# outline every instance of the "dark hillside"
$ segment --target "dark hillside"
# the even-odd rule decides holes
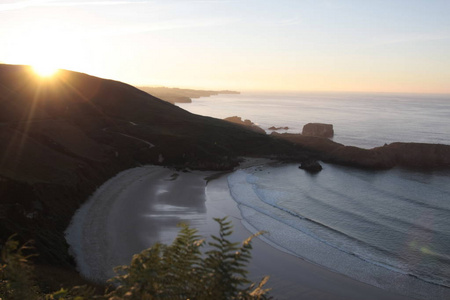
[[[0,236],[3,242],[11,233],[17,232],[23,240],[34,239],[42,262],[60,265],[71,265],[63,233],[75,211],[99,185],[120,171],[144,164],[159,164],[183,168],[227,170],[236,165],[239,156],[273,156],[301,160],[306,157],[306,152],[289,142],[270,137],[221,120],[194,115],[131,86],[120,82],[102,79],[84,74],[62,70],[51,79],[40,79],[26,66],[0,65]]]

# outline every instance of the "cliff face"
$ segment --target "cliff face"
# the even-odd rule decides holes
[[[300,160],[306,157],[306,152],[290,143],[252,132],[240,126],[216,119],[194,115],[131,86],[115,81],[102,79],[79,73],[61,70],[53,79],[39,79],[27,66],[0,65],[0,234],[1,242],[11,234],[17,232],[22,240],[34,239],[40,261],[61,265],[72,263],[68,253],[63,233],[75,211],[99,185],[120,171],[143,164],[160,164],[180,167],[226,170],[235,166],[239,156],[267,156],[276,155]]]

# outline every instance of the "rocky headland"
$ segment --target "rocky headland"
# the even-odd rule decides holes
[[[365,149],[352,146],[347,146],[333,141],[327,138],[285,133],[281,134],[274,132],[270,136],[289,141],[311,151],[315,155],[316,159],[331,163],[370,169],[389,169],[395,167],[401,167],[413,169],[450,169],[450,145],[438,144],[414,143],[402,143],[398,142],[370,149]]]
[[[241,117],[235,116],[231,116],[233,117],[228,117],[224,119],[225,121],[240,125],[255,132],[264,134],[266,133],[265,130],[260,127],[251,121],[247,119],[243,120]]]
[[[215,95],[224,94],[240,94],[237,91],[223,90],[218,91],[206,90],[182,89],[180,88],[156,87],[140,86],[138,88],[162,100],[169,102],[173,104],[178,103],[191,103],[193,98],[207,97]]]

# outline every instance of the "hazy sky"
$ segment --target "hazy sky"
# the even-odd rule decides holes
[[[428,0],[323,0],[240,0],[236,1],[216,0],[167,0],[163,1],[137,0],[1,0],[0,5],[0,62],[20,64],[45,64],[118,80],[137,85],[158,85],[182,87],[243,90],[252,89],[275,90],[413,92],[434,93],[450,93],[450,1]]]

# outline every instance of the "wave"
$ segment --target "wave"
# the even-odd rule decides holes
[[[259,230],[267,230],[267,224],[265,228],[258,228],[258,219],[264,216],[266,223],[270,223],[270,219],[293,229],[298,232],[285,237],[268,238],[274,243],[299,256],[331,268],[327,263],[334,257],[311,257],[310,253],[298,251],[292,248],[286,243],[279,243],[276,239],[283,240],[296,239],[297,235],[310,238],[320,243],[322,247],[326,246],[366,263],[431,284],[440,286],[446,289],[450,287],[450,281],[447,272],[432,268],[438,265],[450,267],[450,257],[444,253],[437,252],[422,245],[422,251],[428,252],[427,257],[434,261],[430,262],[431,269],[423,266],[417,267],[411,264],[415,257],[416,253],[394,252],[396,245],[387,243],[377,244],[363,236],[342,230],[338,227],[328,224],[319,218],[311,217],[307,212],[303,213],[295,207],[295,202],[290,202],[283,198],[286,194],[280,181],[288,179],[285,177],[277,178],[276,168],[260,167],[236,171],[227,178],[231,194],[241,209],[248,212],[243,216],[246,222]],[[419,231],[423,234],[445,234],[445,230],[434,230],[426,226],[380,214],[376,210],[368,211],[375,214],[367,218],[366,212],[350,211],[331,205],[312,193],[328,193],[332,195],[345,198],[345,192],[323,184],[319,180],[316,185],[317,189],[310,189],[305,192],[300,190],[297,196],[320,211],[331,211],[346,220],[351,220],[349,226],[366,226],[369,234],[373,232],[382,236],[384,232],[388,232],[394,239],[407,235],[409,231]],[[404,201],[403,197],[379,189],[374,191],[381,197],[393,197],[399,201]],[[270,173],[276,173],[271,178],[273,182],[267,182],[265,176]],[[427,204],[423,205],[412,203],[423,208],[429,208]],[[289,171],[284,170],[285,176],[289,176]],[[350,201],[364,201],[359,199],[351,199]],[[410,242],[421,243],[414,240]],[[414,252],[408,248],[408,252]],[[289,185],[288,190],[293,188]],[[347,275],[352,276],[351,272]],[[268,171],[264,173],[263,169]]]

